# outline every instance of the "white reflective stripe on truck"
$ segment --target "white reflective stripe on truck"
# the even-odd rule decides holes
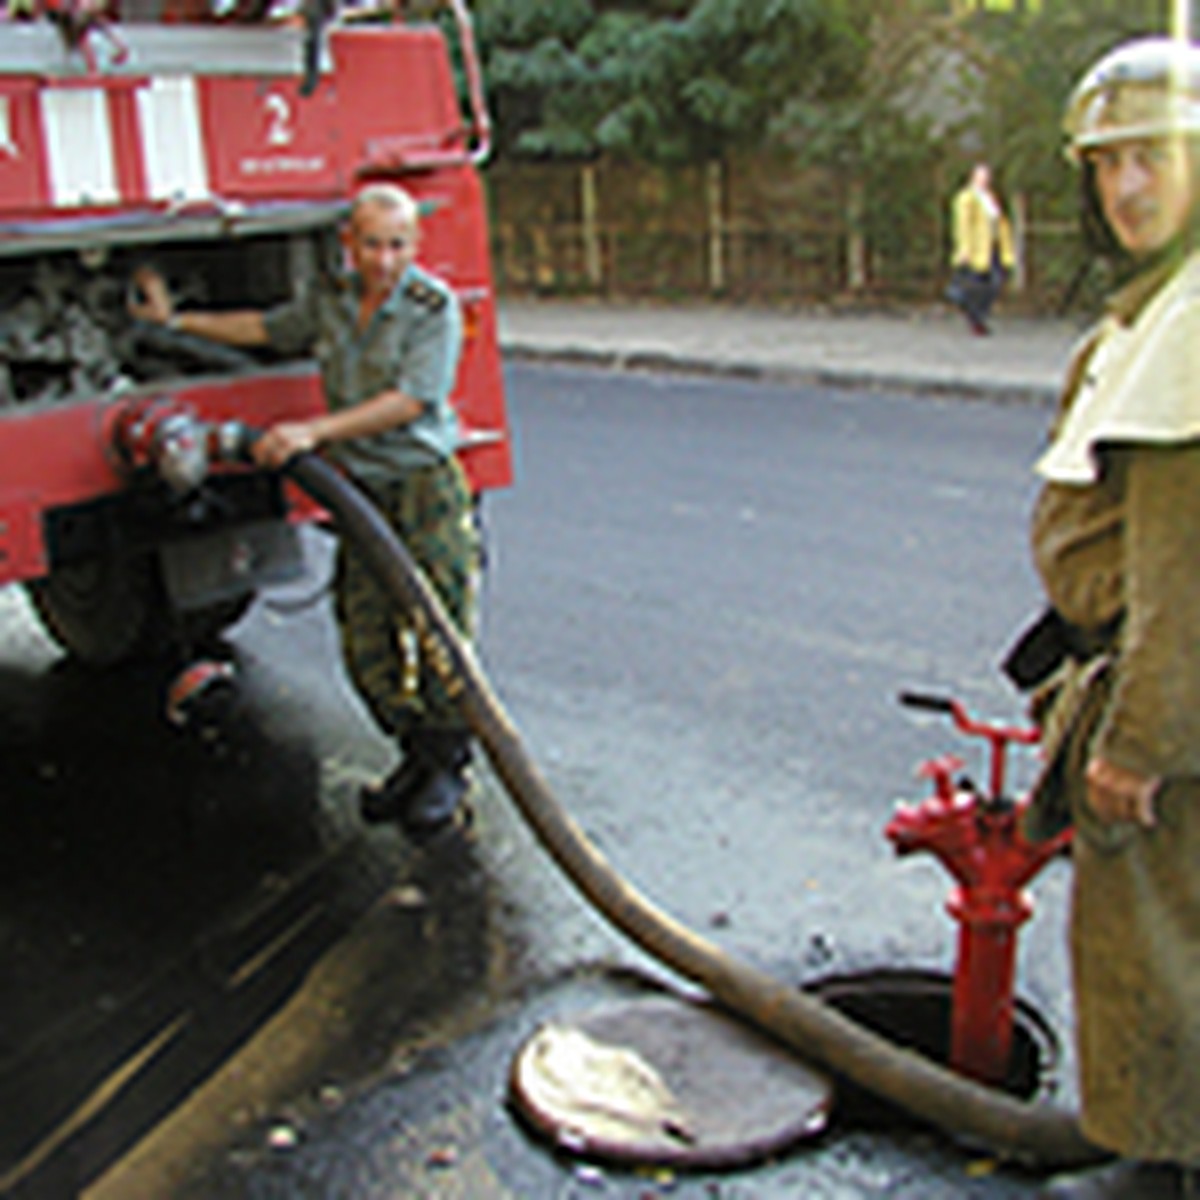
[[[191,75],[152,78],[149,87],[138,89],[137,104],[149,199],[157,201],[175,201],[204,199],[210,196],[208,164],[201,130],[195,79]]]
[[[52,207],[61,208],[117,204],[142,199],[170,202],[203,200],[211,197],[207,156],[201,129],[196,83],[193,76],[155,77],[136,91],[140,149],[146,184],[146,196],[121,195],[108,94],[105,88],[73,87],[45,89],[40,98],[43,131]]]
[[[110,117],[106,91],[96,88],[46,88],[40,98],[51,201],[55,207],[113,204],[119,201]]]

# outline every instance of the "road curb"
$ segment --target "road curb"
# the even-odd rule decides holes
[[[708,358],[665,351],[621,351],[588,346],[547,346],[506,340],[500,347],[504,360],[620,371],[646,371],[804,384],[821,387],[894,391],[940,397],[1049,405],[1055,402],[1058,388],[1044,385],[952,378],[915,372],[876,371],[803,365],[783,366],[750,361]]]

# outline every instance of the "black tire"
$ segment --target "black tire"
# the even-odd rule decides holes
[[[26,585],[37,615],[49,636],[75,659],[88,666],[105,669],[132,660],[162,657],[175,650],[189,651],[208,643],[244,616],[256,597],[254,590],[191,611],[174,612],[162,586],[156,561],[149,556],[132,559],[92,559],[56,569],[49,577]]]
[[[149,557],[125,559],[115,557],[90,559],[55,569],[50,576],[27,584],[33,607],[49,636],[73,657],[91,667],[109,667],[128,660],[159,654],[169,641],[169,623],[155,564]]]

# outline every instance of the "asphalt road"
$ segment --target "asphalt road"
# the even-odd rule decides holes
[[[289,616],[262,605],[233,633],[246,684],[235,722],[183,741],[150,719],[156,680],[120,679],[99,690],[58,669],[14,602],[5,611],[6,909],[3,954],[24,973],[9,994],[8,1084],[14,1096],[67,1029],[66,1076],[29,1093],[28,1126],[8,1149],[27,1194],[115,1166],[93,1187],[95,1197],[647,1196],[1031,1196],[1034,1182],[918,1131],[839,1130],[779,1161],[726,1176],[656,1176],[582,1170],[525,1135],[503,1105],[508,1060],[541,1019],[627,994],[627,970],[663,974],[587,911],[536,848],[488,771],[482,774],[474,843],[416,854],[389,830],[362,835],[353,822],[353,789],[387,757],[337,675],[327,616],[319,607]],[[942,909],[949,878],[930,861],[895,861],[881,831],[897,796],[919,797],[916,762],[952,749],[976,755],[934,720],[898,708],[895,693],[910,685],[951,692],[983,714],[1015,719],[1020,705],[993,670],[1001,648],[1037,601],[1023,540],[1032,461],[1047,415],[1039,407],[522,365],[508,372],[520,482],[487,505],[490,552],[482,643],[483,663],[554,789],[608,856],[663,908],[789,981],[882,965],[948,968],[954,933]],[[1037,883],[1039,913],[1022,935],[1021,989],[1065,1035],[1067,1014],[1062,922],[1065,866],[1055,863]],[[208,1029],[148,1087],[146,1067],[184,1030]],[[262,991],[239,1007],[229,1001],[251,979]]]

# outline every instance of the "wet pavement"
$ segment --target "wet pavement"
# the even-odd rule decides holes
[[[107,690],[46,664],[54,657],[16,621],[20,653],[0,681],[10,697],[5,789],[21,795],[9,853],[48,846],[45,862],[7,864],[14,1043],[6,1047],[8,1097],[41,1091],[61,1109],[47,1128],[44,1106],[30,1105],[31,1126],[9,1125],[8,1159],[23,1165],[24,1196],[69,1195],[70,1157],[122,1162],[87,1192],[95,1200],[153,1197],[456,1197],[504,1200],[542,1196],[848,1197],[1015,1197],[1035,1194],[1035,1179],[905,1124],[884,1132],[841,1127],[799,1152],[732,1175],[617,1169],[560,1156],[533,1136],[506,1104],[511,1057],[541,1020],[679,983],[611,935],[543,861],[490,774],[483,776],[473,839],[418,851],[386,833],[363,838],[352,813],[356,786],[387,760],[341,683],[330,679],[330,629],[315,613],[303,619],[316,648],[298,652],[294,625],[259,610],[235,640],[252,682],[240,722],[162,753],[162,727],[147,732],[134,715],[152,708],[161,679],[124,677]],[[572,362],[632,371],[837,385],[844,388],[1048,401],[1076,328],[1066,323],[999,322],[993,339],[972,339],[944,314],[850,316],[507,304],[501,330],[509,361]],[[724,937],[737,902],[687,866],[711,858],[708,834],[723,827],[721,770],[686,830],[673,817],[679,798],[637,832],[643,875]],[[553,736],[556,725],[618,730],[627,719],[607,692],[585,692],[542,697],[541,747],[570,796],[586,802],[677,767],[643,730],[631,728],[597,753],[649,765],[603,780]],[[768,966],[796,982],[845,959],[826,932],[794,945],[785,937]],[[79,980],[77,996],[39,1048],[18,1042],[65,977]],[[73,918],[55,928],[50,893],[116,929],[100,961]],[[923,960],[948,937],[944,922],[920,938],[882,934],[878,950]],[[105,784],[92,764],[120,764],[101,826],[88,819],[89,785]],[[590,821],[624,856],[634,848],[634,834],[591,809]],[[134,1102],[125,1121],[95,1127],[96,1104],[130,1092]],[[760,775],[765,793],[799,786],[791,760]],[[751,925],[733,930],[750,944],[779,920],[768,902]],[[1036,981],[1060,1019],[1059,972]],[[1047,880],[1049,922],[1061,911],[1061,877]],[[128,986],[139,960],[154,965],[143,989]],[[1041,925],[1034,945],[1058,948],[1058,929]],[[939,906],[945,882],[933,872],[923,891]],[[829,818],[819,820],[820,838],[842,838]],[[161,1068],[163,1086],[146,1087],[146,1067]],[[62,961],[41,976],[47,945]],[[45,1071],[56,1056],[72,1077]],[[892,761],[877,773],[903,783]],[[731,747],[735,767],[753,756]],[[601,651],[601,676],[617,663]]]
[[[513,1057],[542,1021],[680,984],[590,916],[535,848],[491,775],[484,778],[472,842],[419,856],[425,873],[418,888],[406,874],[358,925],[364,947],[405,908],[419,913],[433,945],[449,931],[479,920],[450,990],[400,1016],[408,997],[398,996],[389,1022],[384,984],[360,1022],[395,1039],[390,1054],[363,1075],[333,1057],[283,1104],[264,1104],[223,1153],[176,1181],[173,1194],[185,1199],[409,1196],[509,1200],[547,1196],[782,1198],[1015,1198],[1037,1194],[1038,1178],[901,1121],[882,1129],[838,1125],[823,1138],[753,1168],[729,1172],[637,1170],[578,1160],[544,1145],[511,1110],[507,1088]],[[803,797],[805,811],[830,788],[788,748],[759,760],[751,745],[703,746],[701,731],[661,730],[622,700],[631,668],[601,646],[598,658],[545,664],[563,683],[562,694],[521,695],[522,672],[497,671],[497,684],[516,691],[515,711],[532,719],[539,756],[601,844],[690,921],[761,958],[779,977],[799,983],[832,968],[941,960],[952,935],[940,907],[947,880],[932,866],[897,866],[878,841],[889,781],[902,787],[912,762],[871,764],[809,816],[809,833],[798,840],[788,816],[769,811],[770,796]],[[827,657],[841,670],[889,679],[916,670],[922,649],[893,646],[887,629],[858,635],[858,648],[831,629],[791,630],[786,609],[777,618],[807,671],[794,682],[798,703],[823,689],[818,664]],[[940,408],[928,428],[962,429],[943,446],[953,475],[936,468],[931,500],[970,509],[954,537],[971,543],[990,522],[962,479],[992,486],[986,467],[954,453],[1000,424],[985,407],[961,422]],[[1038,883],[1040,917],[1030,931],[1034,991],[1062,1028],[1061,869]],[[814,734],[833,759],[875,735],[880,715],[857,712],[814,721]],[[329,1012],[325,987],[348,973],[343,961],[324,972],[288,1006],[291,1030],[317,1027]],[[833,400],[848,431],[904,406],[886,395],[865,402],[851,389]],[[576,394],[596,382],[553,370],[535,379],[565,407],[564,431],[583,413]],[[621,583],[614,580],[612,596],[596,595],[594,610],[612,612],[605,645],[637,637]],[[597,557],[635,548],[604,504],[588,546]],[[514,663],[552,653],[555,632],[546,624],[499,655]],[[910,915],[882,926],[862,924],[882,888]],[[106,1200],[139,1179],[136,1155],[95,1194]],[[744,679],[725,678],[726,707],[763,674],[760,648]],[[690,399],[725,413],[728,387],[688,388]],[[739,825],[727,807],[739,776],[750,775],[763,798],[738,797]],[[953,588],[966,600],[988,583],[973,561]],[[658,468],[678,521],[701,517]],[[564,470],[582,494],[605,484],[578,461]],[[207,1089],[175,1120],[188,1125],[222,1096]],[[932,570],[938,570],[937,532],[913,517]],[[745,498],[740,519],[747,531],[775,516]],[[1069,1098],[1069,1069],[1055,1062],[1045,1086]],[[755,878],[764,820],[779,843]],[[629,802],[649,785],[654,807],[631,824]],[[648,387],[666,414],[676,385],[666,376]],[[800,725],[775,709],[781,747],[795,741]],[[862,790],[878,798],[871,810],[834,812]],[[785,844],[801,853],[791,883],[780,855]],[[844,483],[862,489],[874,468],[862,463]],[[1032,444],[1042,415],[1016,420]],[[435,892],[431,881],[464,880],[463,891]],[[983,612],[963,612],[941,626],[972,625]],[[664,698],[689,683],[658,675]],[[816,433],[808,400],[796,430]],[[730,634],[749,635],[752,614],[742,613]],[[500,589],[510,544],[498,538]],[[534,579],[557,559],[546,544]],[[912,600],[898,598],[898,638]],[[927,612],[943,610],[930,593],[916,600]],[[999,518],[1019,543],[1019,516]],[[571,623],[571,607],[549,607],[554,619]],[[640,597],[656,618],[666,598]],[[413,972],[445,970],[421,955]],[[759,392],[742,386],[740,404],[758,403]],[[787,403],[787,389],[768,389],[771,404]],[[539,506],[532,478],[521,502]],[[714,863],[743,863],[723,879]],[[803,588],[779,604],[805,605]],[[744,583],[731,576],[726,590],[735,596]],[[268,1056],[275,1038],[255,1039]],[[839,488],[847,468],[832,466]],[[705,790],[685,799],[691,781]],[[153,1140],[139,1149],[148,1164]],[[852,594],[832,579],[833,594]],[[718,594],[706,601],[724,613]],[[608,796],[623,802],[607,813]]]
[[[647,996],[640,979],[611,970],[582,970],[522,999],[519,1007],[447,1044],[429,1048],[361,1090],[296,1109],[224,1161],[203,1184],[177,1194],[197,1200],[227,1196],[247,1200],[325,1200],[336,1197],[376,1200],[399,1197],[445,1200],[520,1200],[603,1197],[637,1200],[676,1196],[707,1200],[759,1200],[803,1197],[818,1200],[851,1200],[887,1196],[911,1200],[1009,1200],[1036,1195],[1037,1178],[998,1166],[994,1159],[898,1121],[885,1128],[834,1123],[826,1136],[798,1141],[790,1152],[738,1170],[685,1172],[666,1167],[619,1167],[558,1152],[540,1140],[513,1108],[507,1083],[513,1060],[538,1026],[557,1019],[569,1022],[584,1014]]]
[[[0,887],[4,895],[0,945],[6,983],[0,1002],[0,1191],[11,1196],[68,1196],[137,1140],[260,1027],[387,886],[398,868],[396,854],[347,840],[322,802],[320,763],[271,673],[251,672],[239,719],[184,736],[168,727],[161,710],[165,672],[155,665],[97,675],[62,662],[31,620],[19,589],[0,597],[5,659],[0,672],[0,790],[4,796],[5,835],[0,846]]]

